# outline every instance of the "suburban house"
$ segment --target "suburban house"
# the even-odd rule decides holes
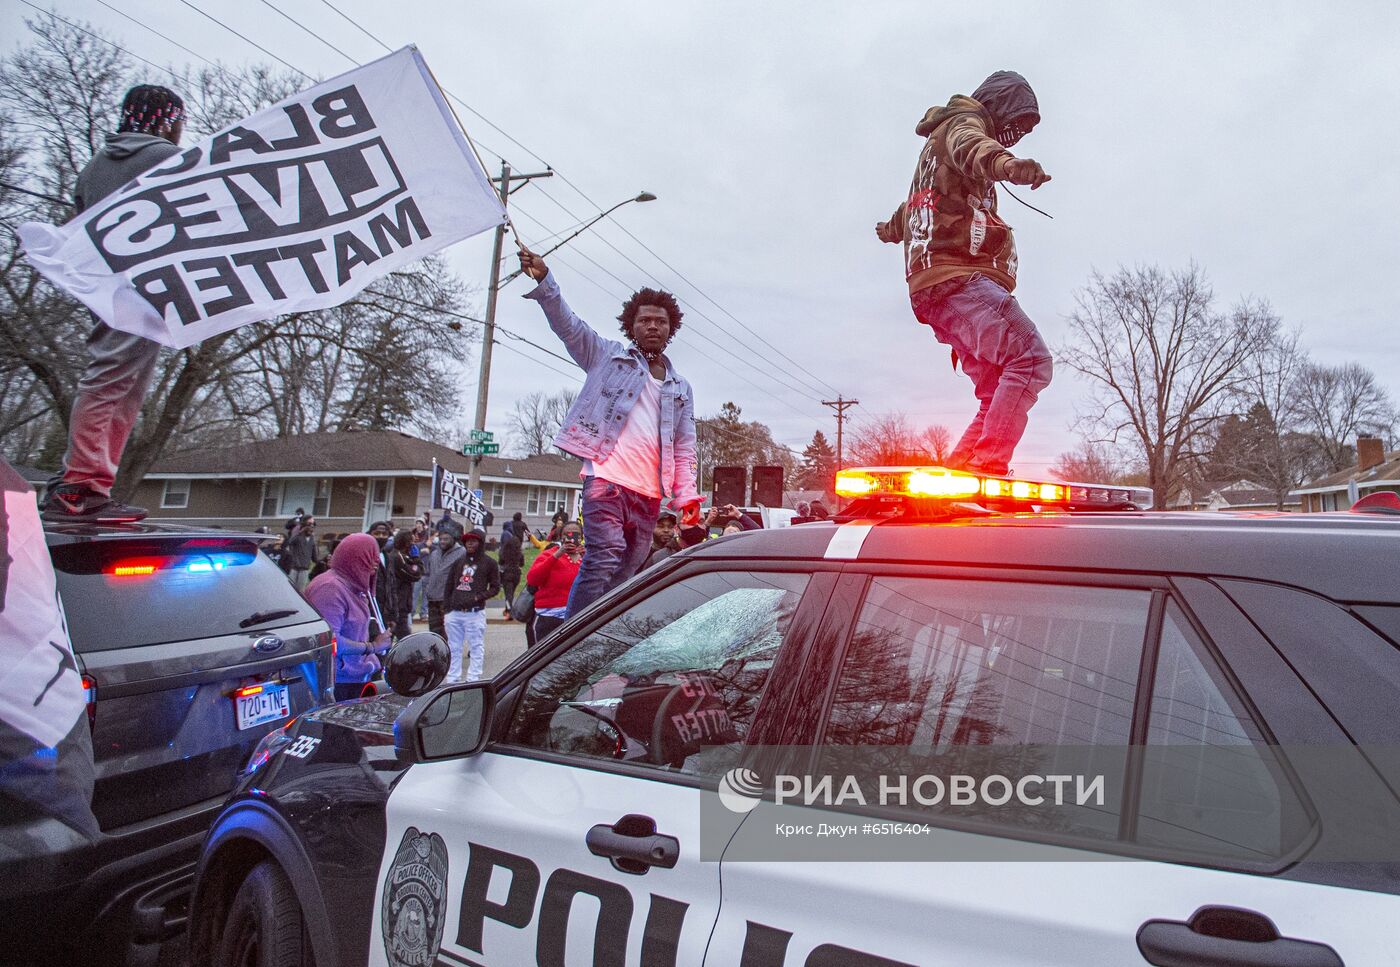
[[[389,520],[401,527],[428,510],[436,521],[441,512],[430,504],[433,459],[463,477],[470,472],[471,459],[452,449],[397,431],[347,431],[312,433],[218,449],[197,450],[161,458],[138,486],[130,501],[149,510],[150,518],[225,528],[251,529],[266,525],[275,534],[300,507],[316,517],[321,537],[361,531],[374,521]],[[518,459],[481,457],[481,489],[494,518],[488,537],[499,537],[500,525],[518,511],[531,528],[546,528],[556,510],[575,518],[579,512],[582,486],[579,460],[551,454]]]
[[[1246,478],[1233,481],[1204,482],[1193,487],[1183,488],[1170,502],[1170,509],[1177,510],[1238,511],[1243,510],[1278,511],[1276,492]],[[1300,501],[1291,493],[1285,500],[1283,510],[1287,512],[1298,512],[1301,508]]]
[[[1385,452],[1382,440],[1372,437],[1362,437],[1357,440],[1358,465],[1337,473],[1308,482],[1304,487],[1291,491],[1290,496],[1300,498],[1303,511],[1332,511],[1349,509],[1355,501],[1372,493],[1384,491],[1400,491],[1400,451]]]

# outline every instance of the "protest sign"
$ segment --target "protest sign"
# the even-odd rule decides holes
[[[433,467],[432,507],[445,509],[465,516],[475,526],[484,528],[486,510],[484,502],[480,496],[469,488],[467,479],[456,475],[435,463]]]
[[[347,300],[376,279],[459,240],[503,223],[504,209],[416,47],[409,47],[288,98],[168,159],[61,227],[28,222],[19,229],[25,251],[38,270],[113,327],[180,348],[243,325],[287,313],[331,307]]]

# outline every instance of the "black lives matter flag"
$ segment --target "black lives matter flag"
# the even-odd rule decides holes
[[[19,230],[27,254],[38,270],[113,327],[182,349],[218,333],[282,314],[338,305],[389,272],[506,220],[503,207],[416,47],[409,47],[287,99],[170,158],[61,227],[29,222]]]
[[[449,471],[439,464],[433,463],[432,507],[445,509],[463,515],[475,526],[484,527],[486,509],[482,498],[469,488],[468,480]]]

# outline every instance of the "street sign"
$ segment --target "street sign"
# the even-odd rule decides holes
[[[462,454],[468,456],[497,454],[500,450],[500,445],[495,443],[484,443],[471,443],[465,444],[462,448]]]
[[[493,440],[493,432],[489,431],[472,429],[469,433],[469,438],[475,442],[489,442]]]

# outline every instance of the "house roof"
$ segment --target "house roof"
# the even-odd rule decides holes
[[[467,474],[471,468],[471,459],[450,448],[398,431],[344,431],[312,433],[260,441],[226,448],[196,450],[166,455],[154,464],[147,476],[155,479],[184,476],[223,477],[397,475],[427,476],[435,460],[454,473]],[[482,457],[481,478],[492,482],[516,480],[579,484],[580,462],[572,457],[547,454],[521,458]]]
[[[1359,487],[1378,486],[1400,486],[1400,451],[1391,451],[1385,455],[1385,461],[1359,474],[1355,466],[1336,473],[1308,482],[1304,487],[1291,491],[1290,495],[1296,495],[1345,491],[1350,483],[1355,480]]]

